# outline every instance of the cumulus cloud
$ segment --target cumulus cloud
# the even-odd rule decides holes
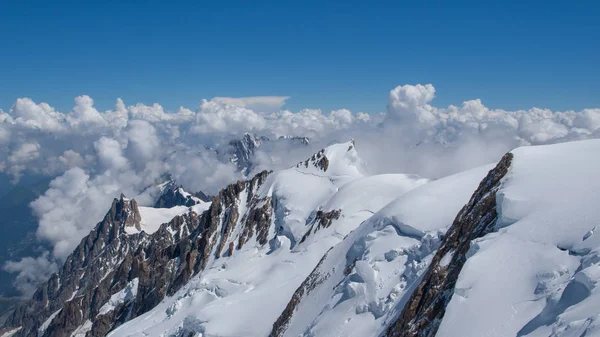
[[[14,163],[25,163],[39,157],[39,152],[40,146],[36,141],[31,143],[24,143],[19,145],[19,147],[14,150],[8,158],[9,162]]]
[[[416,85],[407,85],[399,86],[390,91],[388,107],[388,118],[403,121],[425,127],[435,119],[431,112],[431,107],[427,104],[435,98],[435,88],[430,84],[423,85],[418,84]]]
[[[19,98],[14,104],[12,110],[12,117],[17,124],[21,124],[27,127],[38,129],[41,131],[52,132],[59,132],[63,130],[64,116],[56,111],[46,103],[37,104],[32,100],[28,98]]]
[[[249,109],[228,104],[221,102],[203,100],[196,116],[196,122],[192,129],[194,132],[203,134],[214,133],[222,133],[237,134],[240,130],[257,131],[264,129],[266,125],[265,117],[262,114]]]
[[[13,150],[8,157],[8,162],[10,165],[10,173],[13,177],[14,180],[18,180],[21,176],[22,172],[26,169],[26,165],[40,156],[39,149],[40,151],[40,145],[36,142],[31,142],[29,143],[23,143],[18,145],[18,147]]]
[[[17,274],[14,282],[16,289],[22,293],[24,297],[30,297],[37,289],[37,285],[45,281],[54,273],[58,270],[56,263],[51,260],[48,252],[44,252],[42,255],[36,258],[28,257],[22,259],[18,261],[8,261],[3,267],[4,270],[10,273],[15,273]]]
[[[489,108],[478,98],[445,107],[434,107],[435,88],[432,84],[400,85],[389,92],[387,113],[369,114],[341,109],[327,112],[315,109],[306,109],[295,112],[281,109],[288,97],[272,96],[235,98],[221,97],[205,100],[195,109],[181,107],[173,112],[165,111],[160,104],[128,106],[119,98],[111,111],[97,111],[93,99],[86,95],[75,98],[73,109],[65,113],[57,111],[46,103],[37,103],[28,98],[19,98],[8,112],[0,112],[0,171],[12,175],[15,181],[28,172],[54,177],[48,190],[30,205],[39,220],[37,237],[53,247],[50,254],[9,264],[5,268],[33,281],[44,279],[51,266],[50,260],[62,261],[105,214],[112,199],[122,193],[135,198],[143,205],[151,205],[156,197],[156,184],[167,175],[172,176],[188,190],[215,193],[227,183],[243,177],[220,149],[230,141],[246,132],[274,139],[283,136],[305,136],[311,139],[310,146],[298,146],[291,142],[267,142],[257,150],[254,159],[254,170],[286,168],[332,142],[355,139],[359,153],[367,163],[371,173],[417,173],[430,178],[436,178],[475,166],[495,161],[504,153],[519,145],[543,144],[580,139],[600,137],[600,109],[559,112],[536,108],[513,111]],[[29,266],[41,263],[39,278],[31,276]]]
[[[229,97],[214,97],[212,101],[225,104],[238,106],[260,112],[266,112],[266,113],[279,111],[285,104],[290,97],[288,96],[255,96],[253,97],[243,97],[239,98]]]

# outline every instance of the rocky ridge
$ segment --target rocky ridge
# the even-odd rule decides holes
[[[464,264],[472,241],[485,235],[495,230],[497,218],[496,192],[500,187],[502,179],[508,171],[513,157],[512,153],[507,153],[482,181],[470,200],[458,214],[453,224],[444,236],[440,247],[433,258],[428,270],[404,307],[399,316],[387,329],[385,336],[394,337],[417,337],[434,336],[444,316],[445,310],[453,295],[456,282]]]
[[[268,144],[273,144],[285,142],[295,146],[306,146],[310,145],[310,141],[308,137],[290,136],[281,136],[278,138],[273,139],[263,136],[256,136],[245,132],[241,139],[233,139],[228,144],[228,148],[224,151],[217,151],[227,154],[230,162],[236,165],[238,169],[245,175],[248,175],[254,167],[253,158],[257,149],[263,145]]]
[[[136,234],[126,234],[128,226],[141,230],[137,201],[123,197],[114,200],[110,210],[105,217],[88,236],[84,238],[67,260],[61,270],[40,287],[29,302],[19,307],[7,321],[3,332],[20,328],[13,336],[69,336],[73,333],[83,336],[103,336],[113,328],[151,309],[166,296],[174,293],[188,282],[190,278],[204,268],[208,260],[220,257],[223,253],[231,255],[255,236],[260,244],[266,243],[266,234],[270,225],[270,203],[268,199],[258,199],[254,193],[265,181],[270,172],[264,171],[249,180],[231,184],[214,197],[210,208],[202,214],[197,214],[192,210],[160,226],[158,230],[150,235],[142,231]],[[248,213],[239,214],[239,208],[243,201]],[[236,226],[241,226],[236,235],[232,234]],[[237,222],[239,216],[243,217],[242,221]]]
[[[174,180],[170,180],[166,182],[160,195],[154,205],[155,208],[170,208],[176,206],[185,206],[190,207],[199,203],[204,202],[209,202],[211,198],[207,195],[200,191],[191,194],[183,190],[182,186],[176,184]]]

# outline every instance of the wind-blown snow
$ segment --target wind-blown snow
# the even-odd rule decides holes
[[[468,259],[459,276],[455,291],[436,336],[442,337],[465,336],[544,336],[563,337],[600,335],[600,288],[596,286],[600,280],[600,236],[595,232],[600,223],[598,205],[600,198],[600,140],[591,140],[546,146],[520,148],[513,151],[514,157],[512,165],[497,195],[499,216],[497,231],[475,241],[470,250]]]

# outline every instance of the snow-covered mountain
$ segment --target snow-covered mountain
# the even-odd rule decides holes
[[[311,272],[326,251],[338,243],[359,224],[396,197],[427,182],[419,177],[404,175],[364,176],[364,167],[352,142],[330,146],[292,168],[272,174],[257,192],[270,223],[264,243],[253,240],[242,249],[224,258],[211,261],[201,273],[176,294],[164,301],[152,311],[113,331],[112,336],[131,335],[161,335],[186,336],[200,333],[231,336],[267,336],[273,323],[284,308],[295,290]],[[245,213],[252,219],[252,211],[246,210],[237,217],[243,220],[234,226],[231,236],[239,236],[235,228],[243,224]],[[377,197],[367,197],[374,191],[378,191]]]
[[[246,175],[250,173],[254,167],[254,156],[257,149],[262,146],[279,146],[283,145],[294,146],[308,146],[310,142],[309,138],[297,136],[282,136],[272,139],[265,136],[256,136],[246,132],[241,138],[230,140],[225,146],[217,148],[216,152],[221,156],[222,160],[227,160],[236,165],[239,171]]]
[[[32,300],[14,313],[0,333],[21,336],[289,336],[600,336],[598,296],[600,238],[596,234],[600,221],[597,205],[600,200],[600,139],[546,146],[519,148],[505,155],[499,162],[433,181],[406,174],[369,175],[354,142],[331,145],[288,169],[275,172],[264,171],[249,180],[230,184],[210,201],[188,205],[183,191],[180,205],[168,208],[141,207],[124,196],[115,200],[104,220],[86,237],[68,259],[62,269],[37,291]]]
[[[178,185],[174,180],[170,179],[158,186],[160,194],[154,205],[154,208],[171,208],[177,206],[186,206],[190,207],[197,204],[210,201],[210,197],[200,191],[193,193],[186,192],[181,185]]]

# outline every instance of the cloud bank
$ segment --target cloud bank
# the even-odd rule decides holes
[[[212,101],[231,105],[235,105],[243,108],[247,108],[255,111],[264,112],[275,112],[279,111],[290,97],[288,96],[257,96],[253,97],[243,97],[239,98],[229,97],[214,97]]]
[[[37,103],[28,98],[18,98],[8,112],[0,111],[0,171],[11,176],[15,182],[28,173],[43,174],[54,177],[47,192],[32,203],[31,208],[40,221],[36,237],[54,247],[50,254],[11,263],[4,268],[18,274],[19,283],[36,283],[45,276],[32,277],[30,265],[43,265],[44,275],[53,268],[53,261],[61,262],[104,215],[112,199],[122,192],[139,200],[140,204],[151,205],[156,195],[156,183],[169,174],[187,189],[214,193],[226,184],[242,177],[233,164],[214,150],[246,132],[273,138],[284,136],[305,136],[311,139],[310,147],[294,146],[288,143],[272,144],[260,148],[255,156],[255,170],[287,167],[330,143],[355,138],[359,152],[372,173],[405,172],[435,178],[497,160],[503,153],[521,145],[544,144],[580,139],[600,137],[600,109],[554,112],[546,109],[532,108],[527,110],[509,111],[488,108],[478,99],[465,101],[458,106],[436,107],[431,104],[435,97],[434,85],[400,85],[390,91],[386,113],[368,114],[343,109],[327,112],[311,109],[294,112],[280,109],[289,97],[273,96],[237,98],[223,97],[205,100],[194,110],[182,107],[175,112],[166,112],[160,104],[149,105],[139,104],[128,106],[119,98],[112,110],[99,112],[89,96],[78,96],[71,111],[65,113],[57,111],[47,103]],[[31,290],[32,286],[22,287],[24,294]]]

